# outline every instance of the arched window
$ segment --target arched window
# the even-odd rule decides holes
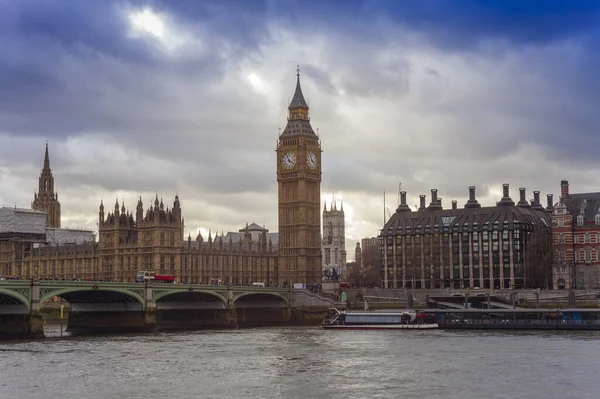
[[[584,218],[583,215],[578,215],[577,218],[577,225],[579,226],[583,226],[584,222]]]

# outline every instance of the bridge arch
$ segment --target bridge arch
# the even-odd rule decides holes
[[[234,301],[234,305],[236,308],[241,307],[270,307],[272,306],[264,306],[265,301],[269,305],[275,305],[273,307],[281,307],[281,308],[289,306],[289,301],[287,297],[281,294],[273,292],[247,292],[239,294],[235,297]],[[263,306],[258,305],[263,304]]]
[[[30,303],[29,299],[24,296],[16,291],[0,288],[0,305],[23,305],[26,313],[30,313]]]
[[[145,299],[138,293],[125,289],[102,287],[70,287],[68,288],[53,290],[40,296],[40,306],[47,302],[53,297],[58,296],[66,300],[71,306],[75,303],[85,303],[86,298],[97,301],[89,303],[114,303],[139,304],[142,308],[139,310],[145,310]]]
[[[202,309],[206,310],[210,309],[214,310],[227,309],[228,306],[227,299],[218,293],[206,290],[191,289],[174,289],[162,291],[153,294],[153,299],[158,310],[175,309]]]

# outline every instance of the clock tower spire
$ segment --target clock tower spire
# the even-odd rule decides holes
[[[279,269],[279,285],[291,286],[295,283],[313,284],[321,282],[320,207],[321,159],[321,147],[319,138],[313,130],[310,123],[309,108],[301,89],[300,80],[300,70],[298,66],[296,88],[288,109],[288,123],[278,139],[277,150],[278,209],[279,231],[278,257]]]

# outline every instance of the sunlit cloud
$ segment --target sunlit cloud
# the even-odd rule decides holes
[[[134,29],[141,33],[146,33],[161,39],[164,37],[165,29],[164,23],[158,15],[150,9],[146,8],[138,11],[131,12],[129,15],[129,19],[131,24]]]

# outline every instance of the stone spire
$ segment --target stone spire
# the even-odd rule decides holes
[[[318,138],[314,132],[310,124],[309,109],[308,105],[303,95],[300,83],[300,78],[299,67],[297,70],[297,79],[296,88],[292,99],[288,107],[288,122],[285,129],[279,137],[300,136],[314,138]]]
[[[50,169],[49,160],[48,143],[49,142],[46,142],[45,151],[45,156],[43,169],[45,170],[48,169],[48,170]]]
[[[298,64],[297,71],[297,82],[295,91],[292,99],[288,108],[291,112],[291,110],[300,108],[303,109],[308,110],[309,108],[305,100],[301,89],[300,80],[300,69]]]
[[[54,191],[54,180],[50,166],[48,144],[46,141],[44,161],[39,181],[38,193],[34,195],[34,200],[32,203],[32,209],[48,213],[47,214],[47,226],[53,228],[60,228],[61,224],[61,217],[60,204],[58,200],[58,196]]]

